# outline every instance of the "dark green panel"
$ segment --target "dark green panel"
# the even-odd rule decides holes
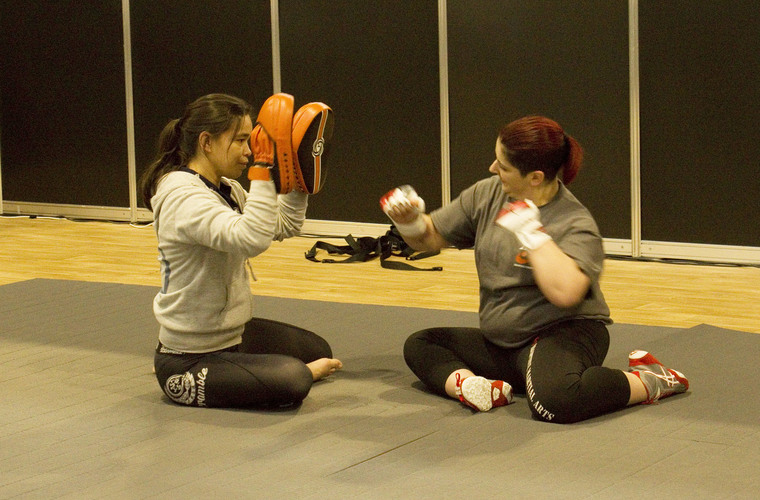
[[[641,104],[641,140],[642,238],[646,240],[751,246],[760,246],[760,219],[757,202],[760,185],[760,54],[760,5],[753,1],[704,2],[699,0],[642,1],[640,5]]]
[[[0,126],[3,198],[9,201],[123,207],[128,206],[127,138],[121,0],[61,0],[18,2],[4,0],[0,4]]]
[[[257,110],[264,100],[272,94],[272,54],[269,0],[226,0],[222,2],[210,2],[199,0],[130,0],[134,95],[136,155],[138,177],[155,155],[157,140],[162,128],[169,120],[179,117],[187,104],[202,95],[219,92],[231,94],[248,100]]]
[[[557,121],[585,147],[585,166],[570,188],[593,213],[604,237],[630,239],[630,138],[628,36],[628,2],[621,0],[529,0],[502,2],[487,0],[447,1],[451,140],[451,173],[452,197],[477,180],[490,175],[487,170],[493,160],[495,142],[499,129],[511,120],[530,114],[545,115]]]
[[[345,0],[280,0],[282,90],[295,96],[297,106],[313,101],[323,101],[335,110],[334,138],[326,163],[328,167],[325,189],[310,199],[309,218],[346,221],[390,223],[379,208],[378,200],[390,188],[405,183],[414,185],[431,208],[440,205],[441,198],[437,2],[433,0],[360,2]]]

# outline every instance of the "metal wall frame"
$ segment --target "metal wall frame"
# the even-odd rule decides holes
[[[631,212],[631,257],[641,257],[641,198],[640,175],[640,120],[639,65],[638,9],[638,0],[629,0],[629,84],[630,106],[630,174]]]
[[[448,67],[448,31],[447,8],[447,0],[438,0],[439,46],[439,67],[440,89],[440,105],[441,121],[440,125],[441,133],[441,174],[442,204],[445,205],[451,202],[450,167],[450,139],[449,106]]]

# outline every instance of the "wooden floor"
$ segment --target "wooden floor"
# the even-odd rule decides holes
[[[472,251],[445,250],[442,254],[419,262],[420,266],[442,265],[444,272],[412,272],[382,269],[377,261],[340,265],[320,264],[307,261],[303,254],[315,243],[315,238],[300,237],[274,244],[267,252],[251,261],[257,280],[251,286],[256,295],[330,301],[334,302],[418,307],[464,311],[478,311],[478,291]],[[760,333],[760,267],[749,267],[692,265],[624,260],[607,260],[602,281],[602,287],[616,322],[686,328],[705,323],[729,329]],[[36,278],[107,282],[160,286],[154,229],[150,226],[133,226],[128,224],[25,217],[2,217],[0,221],[0,285]],[[328,241],[344,243],[340,238]]]

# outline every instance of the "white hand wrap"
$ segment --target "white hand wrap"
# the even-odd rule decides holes
[[[499,225],[513,232],[524,248],[531,251],[538,248],[552,239],[545,231],[539,219],[539,211],[535,204],[530,200],[520,201],[511,203],[501,211],[495,222]]]
[[[425,210],[425,205],[424,201],[411,186],[405,185],[394,189],[387,193],[380,201],[383,210],[391,219],[401,235],[413,238],[423,235],[426,231],[427,227],[423,214]],[[407,210],[415,210],[416,216],[412,221],[404,223],[399,223],[390,216],[389,212],[396,209]]]

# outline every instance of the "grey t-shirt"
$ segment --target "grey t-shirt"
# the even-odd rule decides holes
[[[560,184],[559,192],[552,201],[540,208],[540,219],[547,232],[564,253],[571,257],[591,280],[589,292],[579,305],[567,309],[559,308],[548,301],[536,284],[526,253],[513,233],[493,223],[501,209],[510,199],[502,190],[499,176],[493,176],[478,182],[466,189],[451,203],[434,211],[430,215],[437,230],[445,239],[458,248],[474,248],[476,265],[480,284],[480,325],[485,337],[501,347],[518,347],[531,341],[539,330],[559,321],[576,318],[586,318],[611,323],[610,312],[599,286],[599,281],[605,257],[600,232],[591,214],[564,185]]]

